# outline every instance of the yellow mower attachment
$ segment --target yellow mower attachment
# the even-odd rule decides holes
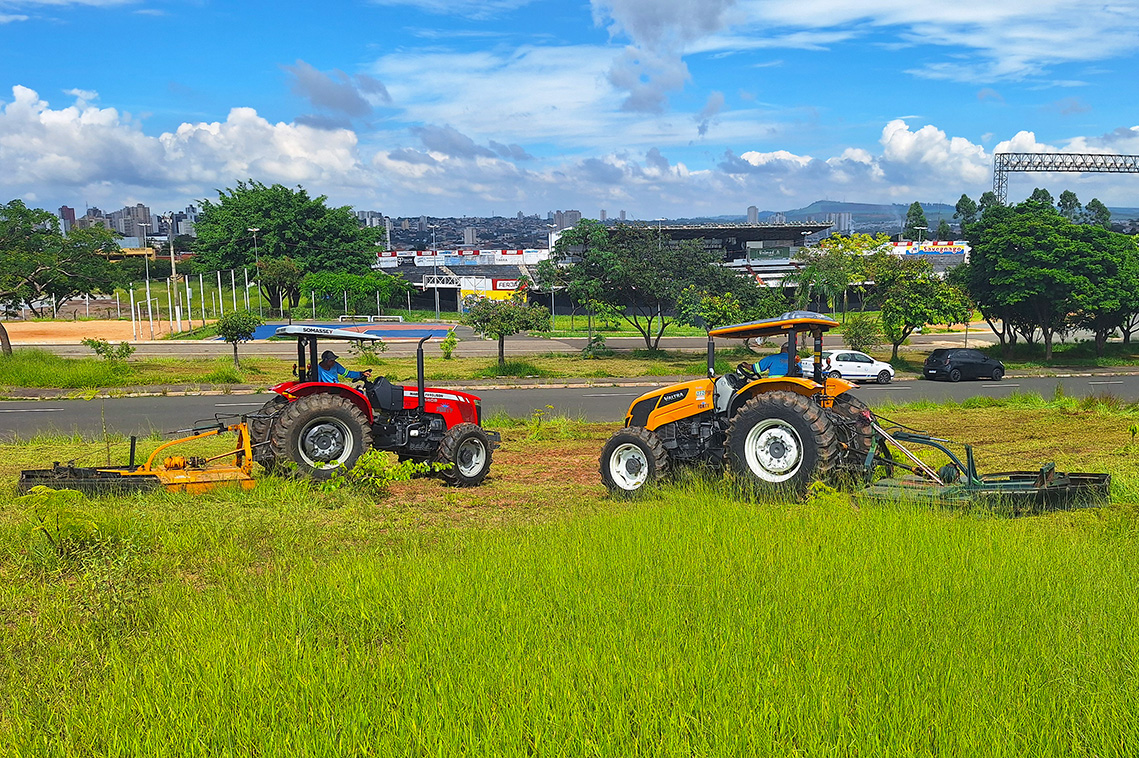
[[[54,461],[52,469],[22,471],[18,487],[20,492],[25,493],[35,486],[45,486],[52,489],[72,489],[91,495],[116,494],[161,490],[199,494],[219,486],[237,483],[244,489],[251,489],[255,483],[251,475],[253,460],[249,435],[246,422],[227,425],[220,424],[205,430],[194,429],[195,434],[166,442],[155,449],[141,466],[134,464],[136,437],[131,438],[130,462],[127,466],[91,467],[75,467],[71,461],[66,466]],[[176,445],[219,434],[234,431],[238,437],[234,449],[208,458],[194,456],[166,455],[158,464],[160,453]]]

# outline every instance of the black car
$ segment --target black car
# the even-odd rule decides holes
[[[962,379],[991,379],[997,381],[1001,380],[1005,372],[1003,363],[999,360],[989,357],[977,350],[968,348],[942,348],[934,350],[924,362],[923,375],[925,379],[946,379],[952,382],[956,382]]]

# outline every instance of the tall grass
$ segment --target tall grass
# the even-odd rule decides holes
[[[402,545],[355,550],[329,559],[294,557],[291,571],[233,572],[230,580],[204,590],[182,581],[112,589],[125,575],[104,557],[93,563],[105,602],[116,591],[132,599],[132,611],[109,626],[86,619],[15,617],[15,646],[4,649],[7,678],[0,722],[0,753],[176,755],[247,754],[330,755],[1113,755],[1139,743],[1138,629],[1139,588],[1133,580],[1139,537],[1113,519],[1025,520],[955,517],[905,507],[860,509],[826,494],[804,504],[742,504],[696,486],[657,500],[532,528],[421,534]],[[34,635],[62,623],[63,638]]]
[[[93,358],[70,359],[58,357],[48,351],[36,348],[18,348],[9,356],[0,356],[0,386],[19,387],[93,388],[103,386],[119,386],[123,376],[131,372],[126,363]]]

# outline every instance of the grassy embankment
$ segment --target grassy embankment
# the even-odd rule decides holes
[[[204,497],[156,496],[69,503],[4,500],[0,521],[0,755],[400,754],[577,754],[1124,755],[1139,739],[1139,691],[1134,662],[1139,656],[1139,590],[1132,572],[1139,557],[1139,452],[1128,429],[1138,415],[1108,398],[1083,402],[1019,397],[994,407],[890,408],[899,421],[978,442],[985,468],[1020,467],[1054,453],[1060,468],[1113,471],[1117,502],[1105,509],[1020,519],[860,502],[828,490],[802,502],[744,502],[717,479],[686,478],[632,504],[605,498],[596,480],[596,454],[609,428],[538,418],[506,426],[491,481],[475,490],[447,490],[429,479],[397,484],[386,499],[348,488],[322,493],[299,483],[266,478],[252,493],[221,491]],[[78,455],[103,458],[104,444],[54,438],[0,447],[0,478],[9,488],[19,468]]]

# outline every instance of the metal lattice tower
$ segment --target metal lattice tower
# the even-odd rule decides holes
[[[1001,204],[1007,203],[1007,173],[1015,171],[1024,172],[1126,173],[1139,173],[1139,155],[1122,155],[1075,153],[996,153],[994,157],[993,190]]]

